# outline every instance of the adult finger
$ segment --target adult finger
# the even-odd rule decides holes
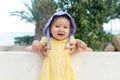
[[[75,53],[76,49],[76,45],[71,43],[69,47],[70,49],[69,53],[70,55],[74,53]]]
[[[33,50],[39,52],[43,49],[42,48],[41,44],[37,42],[33,42],[32,47]]]
[[[76,39],[76,41],[77,45],[76,43],[77,48],[81,48],[86,49],[87,48],[87,44],[84,42],[80,40]]]
[[[46,44],[43,48],[43,55],[46,57],[48,57],[47,51],[47,47]]]
[[[72,50],[76,48],[76,45],[72,43],[70,43],[69,49]]]

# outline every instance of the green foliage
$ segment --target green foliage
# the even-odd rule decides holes
[[[32,36],[24,36],[22,37],[15,37],[15,39],[14,43],[17,45],[31,45],[34,39],[34,37]]]
[[[112,40],[115,35],[114,35],[110,33],[106,33],[105,39],[106,41],[104,42],[112,42]]]
[[[74,18],[76,22],[77,30],[75,37],[80,39],[84,41],[88,44],[88,46],[94,49],[95,50],[102,50],[103,43],[110,40],[111,38],[110,34],[107,34],[107,33],[103,31],[103,26],[102,28],[103,23],[109,22],[110,19],[119,18],[120,18],[120,4],[119,0],[58,0],[58,4],[56,4],[54,0],[30,0],[30,3],[29,3],[26,1],[23,2],[23,3],[27,9],[27,11],[22,10],[20,11],[16,10],[18,11],[11,12],[11,15],[14,16],[20,16],[22,20],[26,20],[26,22],[29,22],[35,24],[36,28],[35,29],[35,39],[40,39],[40,36],[41,38],[43,28],[46,22],[53,12],[55,12],[57,6],[59,8],[56,10],[61,10],[66,11],[71,14]]]
[[[111,38],[111,36],[105,32],[103,30],[103,23],[109,22],[110,19],[119,18],[120,18],[119,15],[120,15],[118,10],[117,12],[116,9],[118,9],[119,5],[120,5],[119,0],[59,0],[58,5],[59,6],[59,10],[66,11],[71,14],[74,18],[76,23],[77,29],[77,33],[76,31],[75,37],[80,39],[84,41],[88,44],[88,46],[92,48],[96,51],[101,51],[103,47],[103,45],[108,39],[108,42]],[[107,35],[107,39],[106,37]]]
[[[12,12],[11,11],[11,16],[17,16],[21,17],[21,20],[26,20],[26,22],[29,22],[35,24],[38,22],[39,22],[39,10],[38,9],[40,8],[37,7],[39,0],[30,0],[30,3],[25,0],[26,1],[23,1],[24,6],[26,7],[27,11],[26,10],[22,10],[18,11],[20,10],[16,10]]]
[[[51,15],[55,11],[57,7],[55,6],[57,6],[55,1],[53,0],[30,0],[30,2],[28,2],[25,0],[23,2],[23,3],[27,10],[16,10],[12,12],[11,11],[11,16],[17,16],[21,17],[21,20],[27,20],[25,21],[33,24],[34,24],[36,28],[35,29],[35,38],[33,38],[39,40],[43,34],[42,33],[43,27],[44,27],[46,22]]]

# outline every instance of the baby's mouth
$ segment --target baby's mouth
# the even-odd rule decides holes
[[[65,34],[62,33],[58,33],[59,36],[63,36]]]

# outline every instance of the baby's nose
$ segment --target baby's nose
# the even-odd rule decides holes
[[[58,29],[61,31],[63,31],[65,29],[62,27]]]

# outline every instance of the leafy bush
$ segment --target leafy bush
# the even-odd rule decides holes
[[[112,38],[116,35],[114,35],[110,33],[106,33],[105,41],[106,40],[105,42],[112,42]]]
[[[30,36],[26,35],[28,36],[18,37],[13,38],[15,39],[14,43],[17,45],[28,45],[32,44],[33,40],[34,40],[34,36]]]
[[[71,14],[71,15],[75,20],[77,28],[77,30],[75,36],[77,38],[82,40],[86,42],[86,44],[90,47],[95,51],[101,51],[103,50],[104,42],[105,44],[108,40],[108,42],[112,39],[112,35],[108,33],[105,32],[103,28],[103,24],[108,22],[112,19],[119,18],[119,9],[118,11],[119,7],[119,0],[59,0],[58,3],[59,3],[58,6],[59,8],[58,9],[62,11],[65,11]]]

